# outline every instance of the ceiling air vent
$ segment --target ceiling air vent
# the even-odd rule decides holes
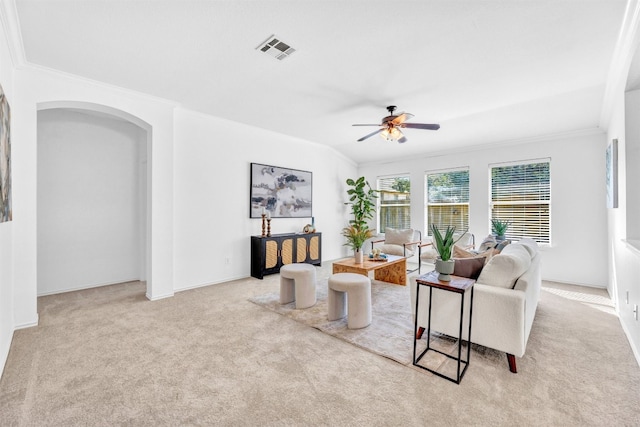
[[[257,49],[279,60],[283,60],[295,52],[295,49],[291,47],[287,44],[282,41],[274,35],[272,35],[264,42],[259,45]]]

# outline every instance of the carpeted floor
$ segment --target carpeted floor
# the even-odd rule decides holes
[[[143,283],[130,283],[39,298],[40,326],[16,332],[0,386],[0,425],[48,426],[141,425],[486,425],[640,425],[640,370],[604,291],[545,282],[525,357],[518,360],[519,374],[510,374],[505,359],[483,355],[483,350],[473,348],[469,370],[459,386],[420,370],[410,368],[250,302],[249,299],[278,291],[278,274],[261,281],[251,278],[182,292],[167,300],[147,302]],[[330,262],[317,271],[320,279],[328,278]]]

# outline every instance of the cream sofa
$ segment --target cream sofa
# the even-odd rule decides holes
[[[528,339],[535,315],[541,287],[541,275],[540,256],[537,245],[532,239],[524,239],[508,245],[499,254],[493,256],[483,268],[474,286],[474,301],[472,313],[472,321],[471,342],[506,353],[511,372],[516,373],[516,357],[522,357],[525,352]],[[460,294],[434,289],[430,329],[456,338],[459,332]],[[419,326],[418,337],[427,327],[427,321],[429,298],[428,288],[424,286],[420,290],[420,301],[417,326]],[[415,319],[417,276],[411,277],[411,302],[413,314]],[[468,316],[465,308],[465,317],[463,338],[467,340],[468,330]],[[465,305],[469,304],[470,292],[466,292]]]

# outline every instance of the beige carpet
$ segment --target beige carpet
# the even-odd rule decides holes
[[[368,327],[359,329],[347,329],[347,318],[331,321],[327,319],[327,305],[328,283],[325,279],[318,281],[316,289],[317,304],[307,309],[295,309],[295,302],[280,305],[278,291],[250,298],[250,301],[282,315],[314,328],[371,352],[388,358],[406,366],[412,366],[414,325],[410,302],[409,286],[400,286],[372,280],[372,322]],[[457,350],[456,341],[433,334],[431,344],[433,348],[452,354]],[[421,360],[421,365],[437,370],[442,363],[450,360],[436,352],[431,352]],[[418,355],[426,346],[426,340],[422,339],[417,346]],[[488,349],[480,349],[481,354],[486,354]],[[442,371],[447,375],[452,375],[447,371]],[[443,368],[452,368],[454,364]]]
[[[16,332],[0,386],[0,426],[227,425],[423,426],[428,425],[616,425],[627,426],[640,425],[640,371],[616,316],[612,315],[603,291],[545,283],[525,358],[518,359],[519,374],[511,374],[502,356],[494,360],[473,349],[470,368],[459,386],[421,370],[407,367],[247,301],[251,298],[278,291],[278,275],[271,276],[262,281],[250,278],[179,293],[175,297],[155,302],[146,301],[144,284],[130,283],[39,298],[40,326]],[[318,271],[322,280],[329,276],[330,262]]]

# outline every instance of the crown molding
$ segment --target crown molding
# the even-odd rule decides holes
[[[640,0],[628,0],[622,23],[608,72],[599,123],[599,127],[606,131],[608,128],[615,105],[616,95],[625,89],[627,79],[629,71],[633,58],[640,43],[640,34],[638,30],[640,22]]]
[[[16,7],[15,0],[0,0],[0,18],[9,50],[11,59],[14,67],[20,68],[26,66],[26,60],[23,42],[21,35],[21,30]]]
[[[450,155],[495,149],[503,147],[546,142],[561,139],[565,139],[597,135],[605,135],[604,131],[598,127],[561,132],[531,137],[499,141],[490,143],[467,146],[463,146],[449,149],[430,152],[423,155],[414,155],[410,157],[405,157],[382,162],[377,161],[361,163],[359,167],[382,165],[416,160],[417,159],[428,159]]]

